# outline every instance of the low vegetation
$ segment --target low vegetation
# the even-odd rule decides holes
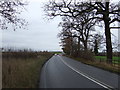
[[[52,56],[52,53],[46,52],[5,52],[1,55],[3,56],[2,62],[3,60],[3,69],[2,80],[3,88],[37,88],[38,86],[40,74],[40,71],[42,66],[45,62],[47,60]]]
[[[95,56],[96,59],[107,59],[106,56]],[[120,60],[120,57],[115,56],[114,55],[113,60]]]
[[[78,58],[74,57],[69,56],[69,57],[74,59],[75,60],[79,61],[85,64],[91,65],[105,70],[116,73],[120,73],[120,62],[119,64],[117,63],[108,64],[106,61],[102,60],[102,58],[107,58],[105,56],[95,56],[97,59],[92,60],[87,60],[80,58],[76,57]],[[120,58],[120,57],[114,57],[115,60]],[[101,57],[101,59],[101,61],[97,60],[98,59],[100,59],[99,57]]]
[[[112,62],[114,64],[120,64],[120,57],[114,56]],[[101,61],[106,61],[107,59],[107,57],[105,56],[95,56],[95,59]]]

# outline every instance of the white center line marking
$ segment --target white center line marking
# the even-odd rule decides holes
[[[80,71],[79,71],[72,67],[68,64],[59,56],[62,62],[71,69],[77,73],[88,79],[101,86],[109,90],[113,90],[113,87],[106,84],[88,75]]]

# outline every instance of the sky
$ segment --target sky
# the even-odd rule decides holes
[[[25,10],[21,13],[20,17],[25,18],[29,25],[25,28],[27,29],[17,29],[15,32],[12,27],[9,27],[9,30],[3,30],[2,33],[2,46],[5,47],[23,48],[30,48],[34,50],[40,50],[45,51],[43,50],[52,51],[61,51],[61,48],[59,44],[60,41],[57,35],[60,31],[60,28],[58,28],[58,23],[62,20],[59,17],[49,21],[45,18],[45,12],[43,10],[44,6],[43,6],[45,2],[49,1],[47,0],[26,0],[30,3],[26,6],[25,5]],[[115,30],[110,31],[116,36],[116,39],[118,36],[118,32],[119,31]]]
[[[40,50],[57,51],[61,51],[61,49],[59,45],[59,41],[60,41],[58,37],[57,39],[57,35],[59,32],[58,24],[60,20],[60,18],[56,18],[55,20],[49,20],[49,21],[45,18],[45,14],[42,7],[44,6],[42,5],[44,5],[42,0],[26,0],[30,2],[29,3],[26,7],[25,5],[26,10],[24,10],[20,16],[20,17],[25,18],[29,25],[25,28],[27,29],[18,29],[15,31],[14,32],[13,28],[9,28],[9,30],[6,30],[2,31],[2,44],[4,47],[8,47],[23,48],[30,48],[34,50]]]

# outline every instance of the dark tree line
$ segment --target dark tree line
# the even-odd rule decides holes
[[[82,45],[85,52],[89,51],[88,50],[88,43],[91,36],[92,36],[90,32],[93,30],[95,25],[102,26],[105,28],[106,45],[107,59],[109,63],[112,63],[112,46],[111,37],[111,33],[110,29],[116,27],[111,27],[111,25],[115,22],[120,22],[120,11],[119,4],[117,3],[113,3],[109,2],[109,0],[105,2],[106,1],[96,2],[98,1],[90,2],[82,2],[79,0],[64,0],[60,1],[56,0],[52,0],[45,5],[45,9],[46,15],[50,17],[51,18],[55,18],[53,17],[59,16],[63,18],[62,21],[62,30],[61,34],[63,34],[62,38],[62,42],[65,41],[63,42],[67,41],[64,39],[68,38],[72,40],[69,41],[73,42],[75,37],[77,40],[77,47],[78,54],[79,56],[80,46]],[[95,42],[95,46],[94,50],[96,54],[98,52],[97,45],[97,39],[95,39],[94,44]],[[68,34],[68,32],[72,33],[73,34]],[[72,48],[73,50],[73,46],[71,46]],[[71,44],[73,43],[68,42]]]

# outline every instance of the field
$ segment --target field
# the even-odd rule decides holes
[[[106,59],[106,56],[95,56],[96,61],[97,60],[106,61],[107,57]],[[113,59],[113,63],[117,64],[120,63],[120,57],[115,57],[114,55]]]
[[[63,53],[59,51],[57,52],[51,52],[55,54],[59,54]]]
[[[14,53],[16,52],[12,53],[10,52],[8,53],[3,53],[2,66],[3,66],[2,71],[3,71],[2,76],[2,87],[5,88],[37,88],[38,86],[40,74],[40,71],[42,66],[45,62],[47,60],[52,56],[52,53],[45,52],[33,53],[35,52],[30,53],[32,52],[27,53],[29,52],[20,52]]]

